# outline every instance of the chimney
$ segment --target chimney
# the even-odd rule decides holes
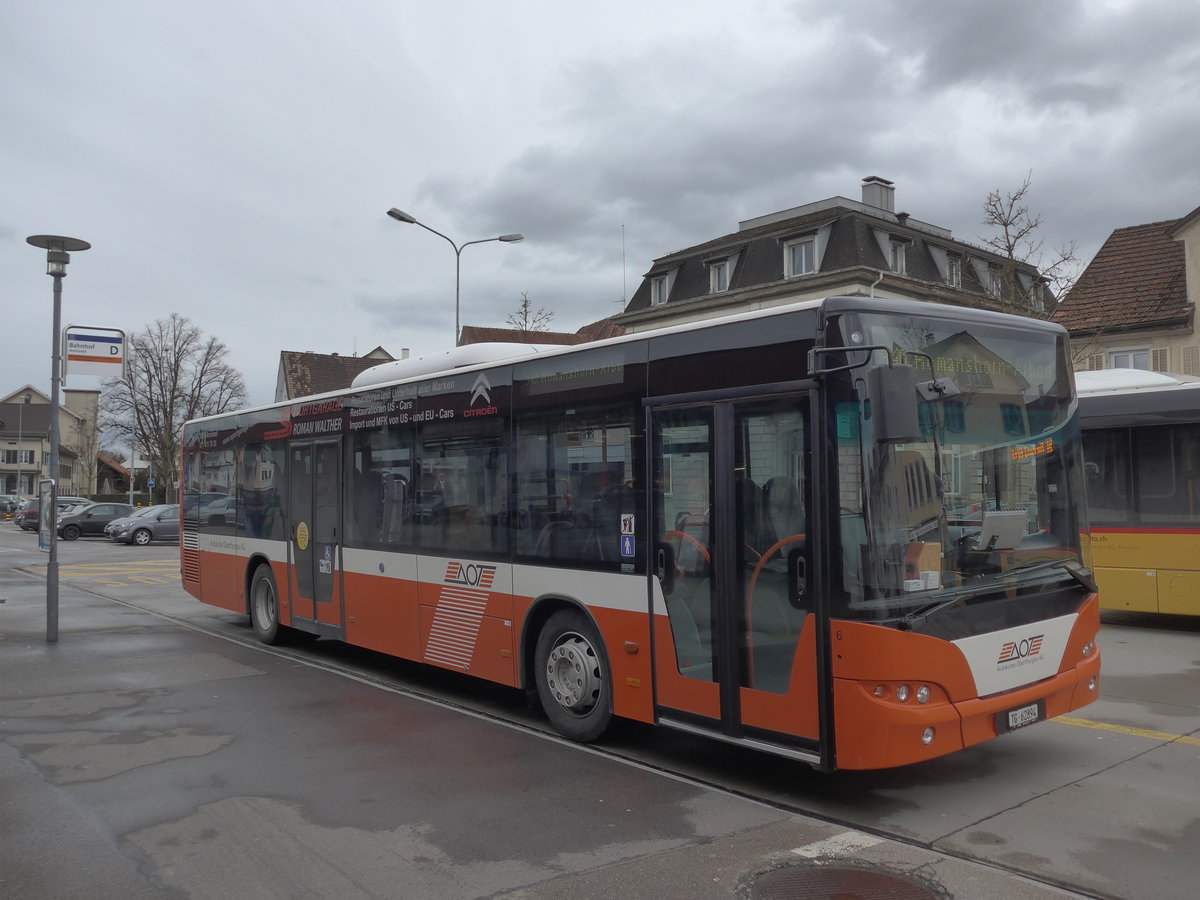
[[[894,212],[894,196],[895,190],[893,182],[877,176],[870,176],[862,180],[862,202],[866,205],[874,207],[890,212]]]

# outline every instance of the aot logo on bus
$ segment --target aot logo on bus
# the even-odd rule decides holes
[[[1003,643],[997,663],[1003,663],[1035,656],[1041,652],[1044,635],[1037,636],[1019,641],[1011,641]]]
[[[497,566],[492,565],[464,564],[457,561],[449,561],[443,583],[460,586],[487,589],[492,586]]]

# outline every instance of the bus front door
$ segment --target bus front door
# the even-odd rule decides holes
[[[651,408],[650,427],[653,443],[653,564],[651,572],[655,630],[656,702],[661,723],[745,743],[765,742],[808,762],[820,761],[820,727],[815,602],[809,585],[811,566],[809,398],[804,393],[758,399]]]
[[[340,565],[339,511],[340,505],[340,444],[336,441],[303,441],[290,444],[288,483],[291,533],[289,542],[292,561],[291,610],[292,617],[341,629],[343,624],[339,571]]]

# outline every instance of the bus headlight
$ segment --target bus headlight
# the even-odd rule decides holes
[[[923,745],[929,745],[933,741],[935,733],[934,728],[928,727],[923,731],[921,738]]]
[[[1082,654],[1085,659],[1091,656],[1096,651],[1096,641],[1092,640],[1085,644],[1082,650]]]
[[[917,683],[914,687],[913,683],[883,682],[860,682],[861,688],[876,700],[899,704],[935,705],[949,702],[949,698],[943,689],[931,683]]]

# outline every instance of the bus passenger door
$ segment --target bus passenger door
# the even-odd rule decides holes
[[[651,585],[654,601],[656,700],[662,723],[738,741],[766,741],[786,748],[806,762],[820,761],[817,617],[811,584],[809,395],[801,393],[749,400],[734,400],[651,409],[654,544]]]
[[[340,561],[339,513],[340,507],[340,443],[336,441],[306,442],[290,444],[288,483],[291,533],[289,539],[294,574],[291,593],[293,617],[342,628],[343,623],[339,573]]]

